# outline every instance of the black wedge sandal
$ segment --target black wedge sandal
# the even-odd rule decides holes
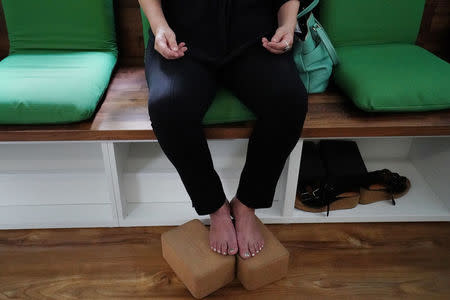
[[[297,192],[296,196],[295,207],[302,210],[305,210],[309,207],[303,203],[309,203],[317,197],[320,189],[321,183],[326,177],[326,171],[320,156],[317,145],[312,141],[303,141],[301,162],[297,187]]]
[[[341,178],[340,174],[331,161],[334,160],[332,150],[330,153],[328,144],[325,145],[323,150],[318,148],[321,144],[317,145],[310,141],[304,142],[301,163],[295,207],[301,210],[311,212],[327,212],[327,217],[330,210],[337,210],[354,208],[359,203],[359,185],[354,185],[348,184],[347,178]]]

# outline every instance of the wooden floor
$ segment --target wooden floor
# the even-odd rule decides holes
[[[269,227],[289,250],[291,254],[289,276],[285,279],[255,291],[247,292],[237,280],[209,297],[215,299],[298,299],[315,297],[352,298],[362,299],[373,298],[391,298],[450,299],[450,223],[377,223],[373,224],[314,224],[270,225]],[[0,231],[0,299],[146,299],[150,298],[167,299],[191,299],[190,295],[165,262],[161,255],[160,234],[172,227],[140,227],[134,228],[78,229]]]

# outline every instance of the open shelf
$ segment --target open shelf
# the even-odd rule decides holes
[[[352,209],[344,210],[330,211],[330,215],[327,218],[326,213],[312,213],[294,209],[294,215],[286,220],[290,222],[315,223],[330,222],[387,222],[418,221],[450,221],[450,213],[449,209],[443,201],[435,194],[421,174],[420,174],[411,161],[405,160],[400,161],[396,160],[375,160],[365,162],[369,172],[370,171],[386,168],[405,176],[411,181],[411,187],[408,193],[400,198],[396,199],[396,205],[392,206],[391,201],[383,201],[365,205],[359,205]]]
[[[91,143],[69,142],[67,143],[32,143],[0,144],[0,228],[74,227],[95,226],[112,226],[117,224],[110,189],[105,170],[101,143]]]
[[[124,211],[124,217],[119,220],[120,224],[126,226],[151,225],[173,225],[183,223],[192,218],[198,218],[207,223],[209,222],[208,216],[198,216],[192,206],[190,198],[175,168],[165,155],[158,143],[151,142],[147,143],[138,142],[122,143],[114,149],[119,161],[118,166],[118,178],[120,193],[117,194],[122,198],[120,202]],[[237,189],[240,176],[245,160],[247,140],[228,140],[224,141],[208,141],[215,169],[220,177],[227,198],[231,200]],[[279,220],[281,213],[280,206],[281,184],[277,188],[276,197],[272,208],[257,212],[264,218]]]

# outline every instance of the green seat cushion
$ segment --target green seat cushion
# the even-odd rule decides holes
[[[113,0],[65,0],[61,1],[53,0],[2,0],[7,26],[10,43],[10,52],[14,53],[21,50],[39,49],[72,50],[91,50],[96,51],[103,50],[116,51]]]
[[[425,4],[425,0],[327,0],[322,0],[320,3],[320,20],[330,38],[335,46],[362,45],[388,43],[405,43],[414,44],[418,33]]]
[[[73,122],[90,118],[94,112],[98,103],[108,84],[112,70],[116,62],[116,57],[114,53],[106,52],[35,50],[10,55],[0,62],[0,124],[49,124]]]
[[[228,90],[223,88],[218,91],[216,96],[208,110],[203,119],[203,123],[204,125],[225,123],[255,120],[257,117]]]
[[[383,45],[349,46],[336,48],[340,59],[340,63],[335,72],[335,81],[358,107],[366,111],[424,111],[450,108],[450,64],[418,46],[406,44],[387,44]]]
[[[257,117],[228,90],[224,88],[220,88],[217,94],[211,105],[205,115],[202,123],[205,125],[219,124],[244,121],[255,120]],[[148,44],[149,37],[153,35],[150,29],[149,23],[141,8],[141,18],[143,26],[143,33],[145,46]]]

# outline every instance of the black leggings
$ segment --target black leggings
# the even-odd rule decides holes
[[[147,81],[149,88],[148,111],[154,132],[162,149],[178,172],[196,211],[200,215],[206,215],[214,212],[223,205],[226,198],[221,181],[215,170],[202,125],[202,120],[215,96],[218,86],[223,86],[227,88],[254,113],[257,119],[248,143],[246,161],[240,177],[236,197],[247,206],[253,208],[264,208],[271,207],[277,183],[287,158],[300,137],[308,107],[306,90],[298,75],[291,51],[281,54],[272,54],[259,44],[249,48],[233,59],[219,66],[209,65],[189,57],[188,50],[182,58],[171,60],[166,59],[155,50],[151,41],[146,48],[145,60]]]

